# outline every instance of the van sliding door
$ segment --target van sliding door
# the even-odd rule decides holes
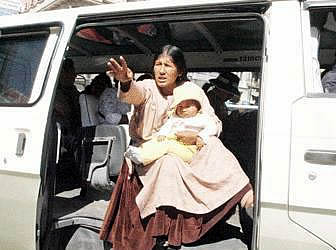
[[[60,13],[56,16],[45,13],[36,16],[22,15],[6,16],[0,17],[0,112],[1,116],[0,131],[0,231],[0,249],[38,249],[38,243],[39,232],[36,227],[37,221],[37,206],[41,180],[40,174],[44,171],[43,150],[44,145],[47,141],[45,137],[47,125],[50,118],[50,104],[60,64],[75,22],[75,16]]]

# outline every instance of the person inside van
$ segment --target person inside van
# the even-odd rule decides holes
[[[322,80],[321,81],[323,89],[325,93],[336,93],[336,60],[334,60],[334,62],[331,68],[330,69],[326,69],[321,75],[322,76]]]
[[[98,74],[91,82],[90,84],[86,86],[84,91],[81,92],[81,94],[92,95],[99,99],[99,98],[102,93],[108,86],[108,82],[103,81],[99,80]]]
[[[335,75],[336,70],[334,67],[330,67],[321,73],[319,58],[320,43],[321,37],[324,38],[328,37],[328,39],[323,39],[324,42],[323,47],[333,47],[333,42],[336,38],[336,32],[329,27],[333,27],[336,21],[336,12],[327,10],[320,12],[310,11],[311,37],[311,44],[313,64],[313,78],[315,86],[320,86],[322,85],[323,91],[327,93],[336,91],[335,82]]]
[[[228,110],[225,103],[226,101],[230,100],[235,103],[239,101],[240,97],[240,93],[238,89],[238,85],[240,80],[238,76],[233,73],[230,72],[220,73],[217,78],[211,79],[208,81],[210,82],[205,84],[206,87],[207,85],[206,94],[209,99],[211,105],[214,109],[216,114],[220,119],[222,121],[226,119],[228,115]]]
[[[103,84],[107,86],[107,87],[102,93],[99,98],[98,106],[99,122],[101,124],[110,124],[114,125],[123,124],[128,124],[129,122],[128,118],[127,113],[131,111],[131,105],[122,101],[118,99],[117,95],[118,87],[119,82],[114,80],[114,87],[110,78],[105,72],[100,74],[95,78],[97,82],[101,82]]]
[[[211,79],[205,85],[206,90],[206,94],[210,102],[210,104],[214,109],[215,113],[222,122],[223,127],[220,137],[222,141],[225,134],[226,129],[229,124],[229,120],[234,117],[229,117],[229,113],[228,109],[226,105],[226,101],[230,100],[235,103],[239,101],[240,97],[240,93],[238,89],[238,86],[240,79],[238,76],[233,73],[229,72],[225,72],[219,74],[217,78]]]
[[[112,242],[114,250],[127,249],[152,250],[155,245],[161,249],[173,249],[182,245],[197,241],[226,215],[239,203],[244,207],[253,207],[253,194],[251,185],[248,178],[241,168],[237,160],[231,152],[227,150],[216,136],[210,136],[207,144],[196,153],[191,163],[187,164],[175,155],[167,154],[147,166],[137,165],[126,159],[120,173],[109,204],[100,233],[100,239]],[[125,59],[120,56],[120,63],[111,57],[108,63],[108,73],[121,82],[119,99],[138,107],[139,114],[130,120],[130,134],[135,147],[151,139],[168,118],[169,108],[174,101],[173,90],[179,86],[188,86],[192,88],[201,88],[188,80],[185,60],[182,50],[175,46],[165,45],[154,58],[153,63],[154,79],[148,79],[139,83],[133,80],[133,73],[128,67]],[[205,94],[202,92],[201,104],[203,112],[208,115],[217,126],[217,133],[221,132],[221,123],[215,114]],[[187,144],[195,140],[198,134],[183,130],[180,135],[180,140]]]
[[[63,63],[58,82],[58,86],[56,91],[54,112],[55,110],[56,121],[60,123],[62,131],[63,144],[65,151],[73,151],[75,146],[76,136],[78,134],[78,130],[81,125],[80,111],[79,102],[79,93],[77,89],[74,84],[76,76],[75,70],[74,63],[70,58],[66,58]]]

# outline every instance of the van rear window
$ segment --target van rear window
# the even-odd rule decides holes
[[[44,33],[40,34],[6,35],[0,38],[0,104],[24,104],[28,103],[32,92],[33,85],[41,58],[48,39],[48,34]]]

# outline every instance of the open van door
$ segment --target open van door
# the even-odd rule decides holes
[[[309,43],[309,36],[314,36],[310,29],[309,16],[310,11],[311,21],[314,16],[321,17],[323,13],[327,13],[327,22],[332,21],[336,29],[336,20],[332,20],[333,10],[336,10],[336,5],[335,1],[324,1],[323,6],[319,6],[318,1],[307,1],[303,13],[303,34],[307,36],[303,39],[308,43],[305,44],[306,54],[305,60],[306,90],[306,94],[292,104],[291,153],[289,195],[289,215],[292,220],[300,226],[314,235],[332,248],[336,249],[336,239],[335,235],[336,227],[336,200],[333,191],[335,186],[336,168],[336,118],[335,114],[336,106],[336,94],[323,93],[319,75],[320,71],[320,67],[316,68],[318,73],[317,77],[318,81],[313,82],[314,77],[312,72],[315,72],[313,60],[314,56],[309,54],[313,50]],[[330,61],[334,56],[334,52],[330,54],[330,51],[335,51],[336,47],[328,47],[336,45],[336,32],[324,29],[320,32],[319,59],[321,65],[325,64],[322,59],[329,50]],[[334,36],[333,43],[329,41]]]
[[[56,80],[66,47],[74,26],[76,16],[60,12],[58,15],[47,15],[43,13],[33,16],[28,14],[0,17],[0,113],[1,117],[0,130],[0,230],[0,249],[39,249],[38,241],[40,232],[37,226],[38,222],[37,207],[41,181],[41,175],[45,170],[45,160],[47,152],[42,148],[47,148],[46,144],[50,142],[46,135],[51,132],[46,130],[51,120],[51,113],[50,104],[53,98]]]

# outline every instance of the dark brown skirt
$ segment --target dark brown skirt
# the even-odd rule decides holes
[[[152,250],[155,244],[155,237],[163,236],[167,236],[169,245],[178,246],[197,241],[231,210],[251,188],[250,184],[246,185],[243,189],[228,201],[216,209],[206,214],[193,214],[181,211],[171,207],[162,207],[158,208],[156,213],[145,218],[141,219],[139,210],[136,204],[135,199],[142,186],[140,179],[135,172],[128,180],[128,167],[125,161],[111,197],[100,233],[100,239],[108,241],[113,244],[113,250]]]

